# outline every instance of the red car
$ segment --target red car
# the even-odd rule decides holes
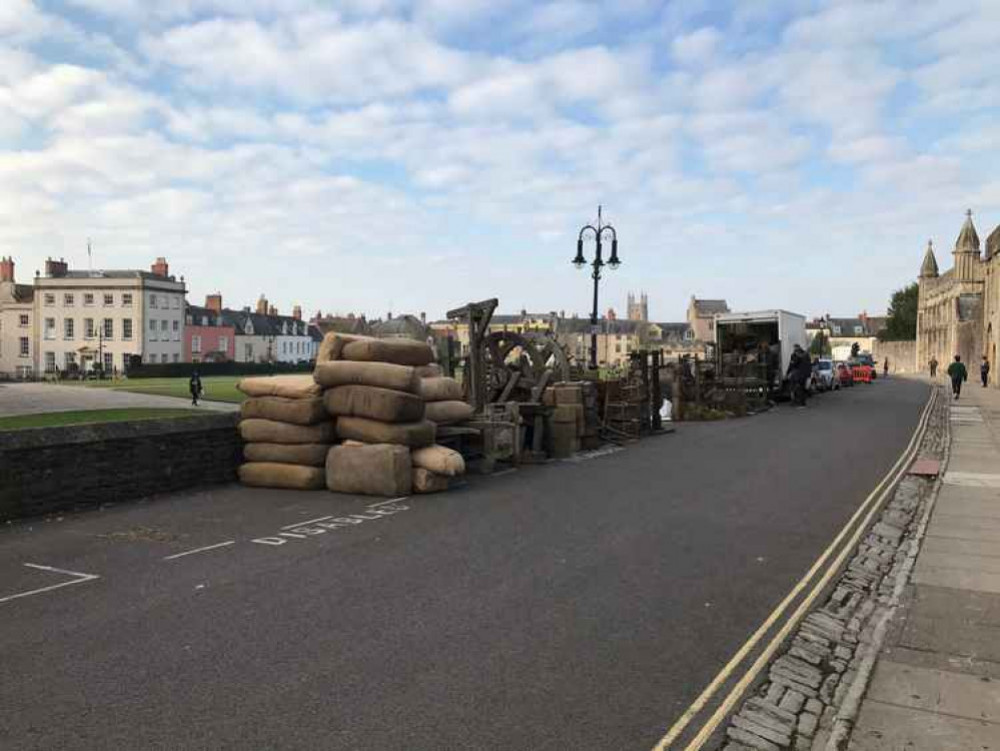
[[[854,386],[854,381],[852,371],[850,367],[845,362],[838,362],[835,364],[836,374],[840,382],[841,387]]]

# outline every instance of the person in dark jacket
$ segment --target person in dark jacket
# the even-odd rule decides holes
[[[951,380],[953,389],[954,399],[959,400],[962,384],[968,377],[966,368],[959,355],[955,355],[954,360],[949,366],[947,370],[947,374]]]
[[[990,365],[988,358],[984,355],[981,363],[980,370],[982,385],[985,388],[988,384]]]
[[[202,384],[199,373],[196,369],[192,374],[189,381],[189,388],[192,398],[192,405],[197,407],[199,397],[203,390]]]
[[[889,362],[888,358],[885,358],[883,366],[883,377],[887,377],[889,373]]]
[[[791,355],[787,375],[790,385],[792,399],[795,406],[804,407],[806,402],[806,386],[812,374],[812,365],[809,356],[801,346],[796,344]]]

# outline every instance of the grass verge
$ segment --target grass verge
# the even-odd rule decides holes
[[[193,416],[206,413],[193,409],[124,408],[123,409],[88,410],[67,411],[0,417],[0,431],[85,424],[130,421]]]

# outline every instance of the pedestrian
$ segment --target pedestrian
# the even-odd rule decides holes
[[[947,373],[951,380],[953,389],[954,399],[959,400],[962,384],[968,377],[967,371],[965,366],[961,361],[960,355],[955,354],[954,361],[948,366]]]
[[[887,377],[889,372],[889,362],[888,358],[885,358],[883,366],[883,373],[884,377]]]
[[[938,362],[933,355],[929,362],[930,375],[932,379],[936,378],[936,374],[938,366]]]
[[[988,358],[984,355],[982,358],[980,369],[981,378],[983,388],[987,387],[988,383],[989,374],[990,368],[990,364]]]
[[[806,407],[806,385],[811,375],[811,362],[808,355],[800,345],[795,344],[792,352],[787,372],[793,404],[798,407]]]
[[[198,371],[194,369],[189,381],[189,388],[192,398],[192,406],[198,406],[198,400],[203,390],[202,383]]]

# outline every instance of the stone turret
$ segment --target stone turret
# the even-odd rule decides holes
[[[1000,253],[1000,226],[999,224],[987,238],[985,245],[984,259],[987,260]]]
[[[939,268],[934,254],[932,241],[928,240],[927,248],[923,260],[920,271],[920,278],[937,278],[939,275]]]
[[[977,264],[980,259],[980,240],[972,220],[972,209],[966,211],[966,218],[956,242],[953,253],[954,259],[955,276],[958,281],[974,281],[977,277]]]

